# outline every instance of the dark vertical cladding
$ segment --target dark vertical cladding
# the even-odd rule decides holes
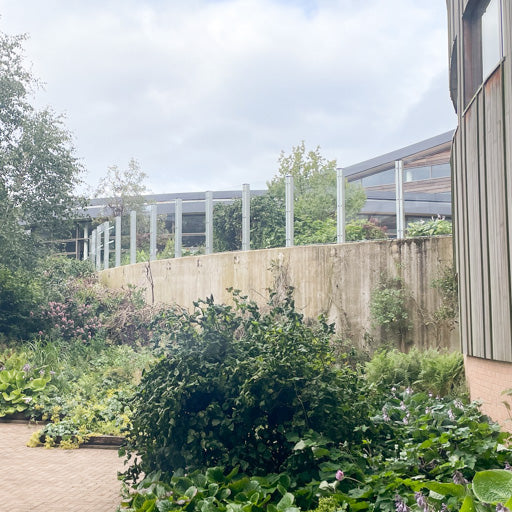
[[[511,70],[512,50],[512,0],[447,0],[449,37],[450,93],[458,118],[458,127],[454,137],[452,152],[456,248],[456,261],[459,277],[462,348],[467,355],[512,362],[512,166],[512,74]]]

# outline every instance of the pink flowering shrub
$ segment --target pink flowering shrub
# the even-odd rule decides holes
[[[50,327],[46,334],[52,336],[57,336],[66,339],[77,339],[86,342],[92,339],[103,327],[101,320],[97,315],[94,307],[90,304],[84,304],[78,303],[71,298],[69,301],[63,302],[49,301],[46,306],[42,308],[41,315],[44,319],[48,320]]]

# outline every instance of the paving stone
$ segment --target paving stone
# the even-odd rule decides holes
[[[32,432],[42,427],[19,424],[0,423],[0,455],[1,459],[0,482],[0,511],[21,512],[115,512],[120,502],[121,483],[117,478],[117,472],[123,470],[123,460],[117,456],[117,450],[97,449],[92,448],[69,450],[37,448],[30,448],[26,446]]]

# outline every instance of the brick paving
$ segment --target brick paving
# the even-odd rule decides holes
[[[0,511],[19,512],[115,512],[120,502],[121,483],[117,479],[117,472],[123,470],[123,460],[118,457],[117,450],[88,448],[71,450],[34,448],[27,448],[26,444],[34,430],[41,428],[24,424],[0,423]]]

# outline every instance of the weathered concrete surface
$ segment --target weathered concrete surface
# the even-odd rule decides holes
[[[297,307],[309,318],[325,314],[330,321],[336,323],[337,330],[362,346],[370,344],[368,333],[379,339],[380,333],[371,324],[369,305],[372,292],[378,285],[382,275],[394,276],[401,275],[409,293],[409,307],[413,328],[407,335],[406,343],[421,347],[444,347],[459,350],[458,333],[442,322],[436,322],[433,315],[440,304],[440,294],[430,284],[445,266],[453,264],[452,237],[445,237],[350,243],[335,245],[319,245],[217,254],[156,261],[110,269],[102,272],[102,282],[115,289],[130,284],[146,289],[146,299],[161,303],[176,304],[190,309],[194,300],[212,295],[217,302],[230,302],[229,288],[238,289],[260,304],[268,301],[268,288],[286,283],[294,287],[294,296]]]
[[[0,474],[0,511],[16,512],[114,512],[121,501],[120,495],[121,483],[117,479],[117,472],[123,470],[123,461],[118,456],[116,450],[92,449],[64,450],[60,449],[28,448],[26,444],[33,431],[42,428],[22,424],[0,423],[0,452],[2,463],[2,470]]]

